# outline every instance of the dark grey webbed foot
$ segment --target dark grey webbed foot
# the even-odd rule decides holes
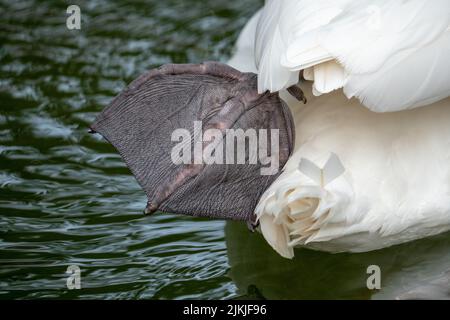
[[[397,300],[450,300],[450,270],[449,270],[433,279],[419,285],[415,288],[396,297]]]
[[[280,168],[284,165],[293,149],[293,125],[290,113],[286,105],[278,98],[278,94],[258,94],[256,87],[256,75],[249,73],[242,73],[224,64],[213,62],[208,62],[201,64],[165,65],[157,69],[151,70],[134,81],[100,114],[91,128],[101,134],[116,147],[147,194],[149,201],[145,210],[146,215],[158,210],[184,214],[251,221],[253,215],[253,211],[261,195],[278,175],[265,176],[260,173],[261,163],[174,163],[172,151],[175,143],[172,136],[179,129],[187,129],[189,140],[185,143],[194,143],[195,122],[199,120],[206,139],[200,142],[203,149],[214,146],[221,142],[225,145],[228,140],[227,133],[229,129],[275,129],[279,130],[279,150]],[[221,136],[209,139],[208,129],[215,129]],[[183,152],[189,153],[196,150],[192,145]],[[245,150],[247,160],[250,152]]]

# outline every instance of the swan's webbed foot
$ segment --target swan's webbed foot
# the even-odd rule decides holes
[[[251,162],[253,155],[248,144],[262,141],[261,129],[266,130],[267,138],[278,138],[279,149],[272,150],[271,141],[267,142],[267,155],[279,160],[279,169],[283,166],[293,150],[294,128],[289,110],[276,93],[257,94],[256,75],[251,73],[242,73],[224,64],[213,62],[208,62],[201,64],[170,64],[150,71],[136,79],[100,114],[91,128],[102,135],[116,147],[150,199],[144,212],[150,214],[158,210],[183,214],[250,221],[254,219],[253,211],[261,195],[279,174],[263,175],[260,169],[268,163],[261,161]],[[230,129],[257,132],[255,141],[250,134],[240,141],[237,136],[229,137]],[[214,162],[205,162],[205,150],[209,151]],[[235,161],[241,157],[245,160],[243,164]],[[278,134],[272,134],[271,129],[277,129]],[[244,155],[238,155],[239,150],[244,150]],[[199,159],[197,154],[198,147],[201,151]],[[233,144],[231,152],[227,147]]]
[[[415,288],[397,296],[396,300],[450,300],[450,269],[434,279],[430,280],[426,283],[418,286]]]

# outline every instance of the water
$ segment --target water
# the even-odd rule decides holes
[[[87,128],[99,111],[128,83],[145,70],[169,62],[198,62],[206,60],[227,61],[240,29],[260,5],[261,1],[79,1],[82,13],[82,29],[69,31],[65,25],[67,3],[56,1],[1,1],[0,7],[0,298],[98,298],[107,299],[130,298],[180,299],[189,298],[223,299],[240,298],[391,298],[420,282],[434,277],[450,266],[449,234],[369,253],[334,255],[306,250],[297,250],[295,261],[285,260],[276,255],[258,234],[250,234],[242,223],[229,223],[165,214],[144,217],[141,213],[147,199],[114,149],[99,136],[86,134]],[[382,291],[371,291],[366,288],[366,267],[377,263],[382,269]],[[82,290],[66,289],[67,267],[73,264],[81,266]]]

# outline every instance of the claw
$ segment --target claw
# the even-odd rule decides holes
[[[147,205],[143,212],[145,216],[146,215],[151,215],[157,211],[158,210],[158,206],[150,202],[147,202]]]
[[[250,232],[255,232],[257,227],[259,226],[259,221],[256,221],[256,217],[254,214],[250,220],[247,220],[247,226]]]
[[[288,88],[287,89],[288,92],[299,101],[302,101],[305,105],[307,101],[307,100],[303,92],[298,86],[294,85]]]

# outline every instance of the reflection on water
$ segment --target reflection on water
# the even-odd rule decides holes
[[[354,254],[345,253],[333,254],[303,249],[297,249],[293,260],[284,259],[269,247],[261,235],[257,234],[252,234],[241,224],[234,222],[227,222],[225,230],[231,277],[242,295],[253,298],[278,299],[393,299],[402,294],[437,278],[450,267],[450,237],[449,233],[405,244],[371,252]],[[378,265],[381,270],[381,290],[367,290],[366,282],[368,277],[367,268],[371,265]]]
[[[396,289],[405,287],[415,278],[425,278],[449,264],[448,248],[450,237],[446,235],[374,253],[333,255],[301,250],[294,261],[280,259],[257,235],[248,233],[243,224],[228,223],[224,234],[225,223],[164,214],[144,218],[141,213],[146,200],[144,194],[114,149],[99,137],[86,134],[86,129],[100,110],[130,81],[145,70],[167,62],[197,62],[205,60],[227,60],[239,31],[262,1],[176,0],[108,1],[104,0],[78,1],[82,15],[82,29],[69,31],[65,26],[66,4],[55,1],[0,1],[0,298],[230,298],[250,293],[252,297],[280,298],[307,297],[392,297]],[[365,288],[365,266],[378,263],[383,269],[383,291],[372,296]],[[81,266],[82,290],[66,290],[66,269],[71,263]]]

